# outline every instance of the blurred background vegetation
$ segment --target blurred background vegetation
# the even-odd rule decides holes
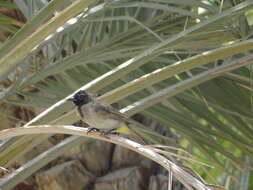
[[[173,161],[191,168],[208,183],[223,185],[228,189],[248,190],[253,188],[252,162],[253,156],[253,83],[252,79],[253,73],[252,63],[253,59],[253,0],[247,0],[83,0],[31,0],[0,0],[0,116],[1,120],[0,129],[39,124],[71,124],[82,125],[73,112],[66,116],[64,114],[73,110],[73,105],[64,102],[41,117],[35,117],[54,104],[83,86],[91,93],[101,95],[99,100],[112,104],[139,123],[136,130],[152,143],[166,145],[177,148],[170,151],[180,155],[189,156],[183,150],[189,152],[191,156],[209,165],[209,167],[172,157]],[[1,174],[0,185],[1,189],[90,189],[103,190],[115,188],[120,189],[166,189],[167,173],[155,164],[127,150],[114,145],[79,137],[72,137],[65,135],[34,135],[9,139],[0,143],[0,166],[8,168],[9,172]],[[174,189],[185,189],[182,185],[173,180]]]

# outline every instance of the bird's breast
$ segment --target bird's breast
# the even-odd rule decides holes
[[[120,127],[121,122],[117,121],[119,120],[112,119],[106,115],[97,114],[97,113],[93,107],[91,106],[93,105],[87,105],[82,107],[83,116],[84,114],[83,121],[86,123],[91,127],[99,128],[104,129],[108,129]]]

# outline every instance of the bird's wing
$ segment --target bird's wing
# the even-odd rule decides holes
[[[125,122],[128,132],[126,133],[124,125],[123,128],[122,126],[120,130],[116,131],[117,132],[125,134],[131,134],[131,137],[133,137],[132,141],[133,140],[134,140],[142,144],[147,144],[143,138],[142,137],[142,136],[137,133],[131,126],[133,126],[130,124],[134,124],[132,121],[123,114],[118,111],[118,110],[107,104],[104,104],[100,102],[96,102],[98,103],[93,106],[95,106],[95,110],[98,115],[101,115],[103,118],[106,113],[109,118]],[[124,132],[120,131],[123,130]],[[130,132],[129,130],[130,128]]]
[[[125,116],[125,115],[121,113],[116,109],[109,105],[101,103],[102,102],[97,102],[97,104],[95,104],[95,110],[97,114],[102,116],[106,114],[107,116],[108,117],[109,117],[116,120],[121,120],[125,122],[127,124],[131,123],[131,120]]]

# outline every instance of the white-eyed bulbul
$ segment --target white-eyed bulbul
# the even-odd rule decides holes
[[[131,120],[130,120],[125,116],[117,110],[111,106],[98,101],[96,98],[91,95],[83,90],[79,90],[73,97],[68,99],[69,100],[71,101],[76,105],[78,114],[84,122],[88,124],[91,127],[89,131],[95,130],[100,131],[104,134],[115,133],[120,133],[130,135],[137,136],[138,140],[144,142],[143,140],[135,131],[131,130],[130,124],[131,126]]]

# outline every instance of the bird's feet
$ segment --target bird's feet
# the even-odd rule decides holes
[[[87,134],[91,132],[100,132],[100,129],[92,127],[90,127],[89,129],[88,127]]]
[[[108,130],[102,130],[97,128],[91,127],[89,128],[88,129],[87,134],[93,132],[100,132],[101,137],[102,136],[106,136],[110,134],[116,135],[120,135],[118,134],[120,133],[116,132],[117,128],[113,128]]]

